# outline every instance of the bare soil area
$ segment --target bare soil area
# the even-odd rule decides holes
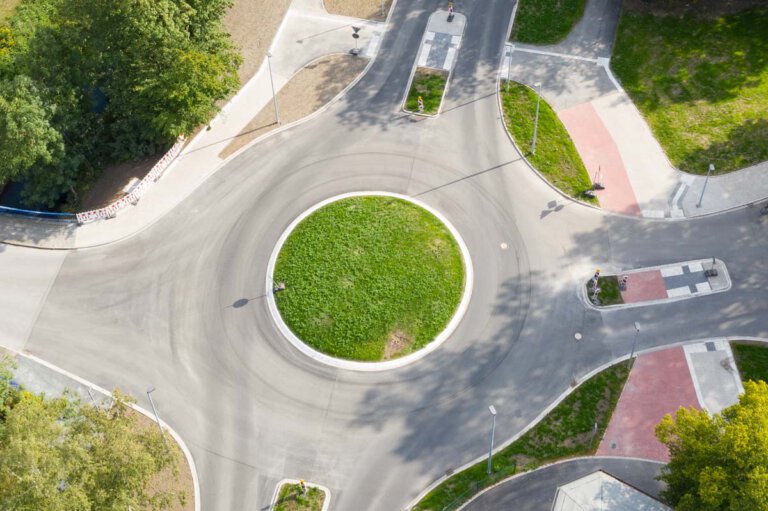
[[[360,74],[367,64],[368,59],[344,54],[335,54],[317,60],[304,67],[284,86],[277,96],[278,107],[282,124],[287,124],[308,116],[329,102]],[[278,127],[276,123],[273,105],[271,100],[232,141],[224,149],[218,156],[225,159],[255,139]]]
[[[640,13],[648,13],[658,16],[670,15],[683,16],[688,14],[704,18],[715,18],[725,15],[737,13],[750,8],[765,7],[765,0],[667,0],[663,1],[655,0],[624,0],[623,8],[629,11]]]
[[[384,8],[382,17],[382,4],[381,0],[324,0],[324,4],[326,11],[332,14],[354,17],[379,21],[383,21],[386,17],[392,4],[392,0],[384,0],[383,4]]]
[[[167,435],[169,448],[173,451],[176,466],[167,468],[152,479],[149,484],[150,491],[166,491],[170,490],[184,495],[182,499],[177,501],[170,507],[168,511],[191,511],[195,509],[193,480],[190,467],[181,449],[171,436]],[[156,423],[146,416],[138,412],[131,410],[136,418],[137,427],[142,429],[157,428]]]
[[[155,155],[143,157],[139,159],[112,165],[105,168],[101,175],[84,196],[79,208],[80,211],[88,211],[108,206],[125,195],[124,188],[130,183],[133,178],[141,180],[166,153],[162,152]]]

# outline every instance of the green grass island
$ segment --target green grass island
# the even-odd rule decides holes
[[[300,340],[315,350],[340,359],[373,362],[395,359],[417,351],[433,341],[446,327],[457,310],[465,288],[465,263],[458,243],[444,223],[431,213],[412,202],[390,196],[367,195],[344,198],[330,203],[313,212],[296,225],[281,248],[276,262],[273,280],[285,284],[285,290],[275,293],[276,305],[284,322]]]

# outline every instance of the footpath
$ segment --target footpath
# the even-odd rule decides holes
[[[673,219],[706,215],[761,201],[768,196],[768,162],[720,176],[706,177],[681,172],[673,167],[641,114],[609,69],[610,57],[621,8],[621,0],[589,0],[583,17],[563,42],[549,46],[534,46],[522,44],[508,44],[500,76],[531,86],[540,82],[542,96],[552,105],[571,136],[593,182],[600,182],[606,188],[597,192],[601,206],[608,211],[636,216]]]
[[[42,248],[68,249],[90,247],[114,242],[139,232],[155,222],[190,194],[226,162],[218,156],[222,151],[272,99],[269,64],[276,93],[307,64],[321,57],[336,53],[348,53],[355,45],[352,26],[360,28],[357,42],[361,55],[372,59],[376,54],[385,28],[384,23],[328,14],[323,7],[322,0],[293,0],[291,5],[269,49],[272,57],[264,62],[258,71],[227,104],[210,124],[210,129],[202,131],[190,141],[166,171],[137,204],[121,210],[115,218],[97,221],[82,225],[0,214],[0,242]]]
[[[744,391],[729,343],[723,339],[715,339],[642,354],[636,359],[612,417],[596,453],[597,456],[616,456],[641,458],[669,462],[669,451],[655,438],[655,427],[667,413],[674,414],[681,406],[707,410],[711,414],[718,413],[738,401],[738,395]]]

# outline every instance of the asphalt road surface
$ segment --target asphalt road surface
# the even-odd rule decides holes
[[[119,244],[68,253],[28,340],[26,350],[107,388],[118,387],[139,397],[143,405],[146,387],[153,383],[159,412],[188,442],[201,476],[203,510],[265,510],[279,478],[302,478],[331,488],[333,510],[399,510],[440,475],[484,453],[490,426],[489,403],[498,409],[497,439],[511,438],[578,377],[630,350],[636,320],[642,324],[639,348],[716,335],[768,336],[765,225],[751,209],[695,221],[668,223],[618,217],[564,200],[527,168],[503,131],[495,91],[496,73],[514,4],[508,0],[456,3],[456,10],[467,14],[468,24],[441,117],[418,121],[401,113],[399,106],[428,16],[445,2],[417,0],[397,3],[378,58],[365,77],[325,114],[261,142],[216,173],[194,194],[148,230]],[[475,285],[469,310],[457,331],[439,350],[412,366],[382,373],[364,374],[324,367],[299,354],[281,337],[266,310],[264,280],[269,255],[282,230],[304,210],[327,197],[358,190],[383,190],[417,197],[445,214],[461,233],[470,250],[475,270]],[[666,263],[716,255],[728,264],[734,284],[733,291],[668,305],[601,313],[584,308],[577,297],[577,288],[598,266],[632,267]],[[245,297],[247,306],[232,307]]]

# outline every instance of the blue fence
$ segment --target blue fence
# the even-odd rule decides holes
[[[46,212],[27,210],[3,206],[0,206],[0,214],[5,214],[49,219],[61,221],[76,221],[76,215],[69,213]]]

